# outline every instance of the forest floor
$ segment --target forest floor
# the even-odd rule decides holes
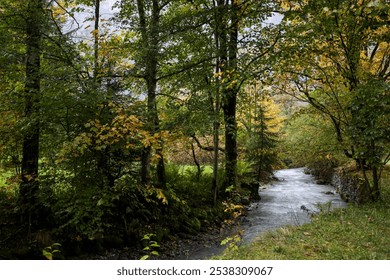
[[[223,240],[237,234],[240,230],[240,222],[237,221],[228,225],[226,224],[221,227],[214,226],[195,235],[187,234],[179,234],[172,236],[158,244],[160,246],[155,250],[158,251],[158,256],[150,255],[150,259],[167,260],[205,259],[208,259],[217,254],[222,252],[225,246],[220,245]],[[0,259],[45,259],[43,255],[32,254],[31,247],[35,245],[29,243],[23,236],[24,229],[19,228],[13,221],[12,224],[8,223],[3,225],[2,229],[0,229]],[[107,248],[98,253],[84,253],[78,256],[65,257],[68,259],[99,260],[138,260],[149,253],[140,248],[123,246],[122,248]]]
[[[205,232],[200,233],[196,235],[179,235],[173,236],[168,240],[163,241],[157,249],[158,253],[158,256],[149,255],[150,259],[159,260],[180,260],[203,259],[209,259],[215,255],[220,253],[224,250],[225,246],[221,245],[222,241],[236,234],[240,231],[239,223],[235,223],[235,224],[219,228],[216,227],[210,228]],[[138,260],[149,253],[142,250],[131,247],[125,247],[123,248],[106,250],[104,253],[81,256],[82,259],[99,260]]]

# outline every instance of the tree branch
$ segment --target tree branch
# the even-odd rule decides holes
[[[214,151],[214,147],[212,146],[203,146],[200,142],[198,138],[197,138],[195,134],[191,135],[191,136],[196,143],[199,148],[206,151],[212,151],[210,152]],[[218,150],[221,152],[225,153],[225,149],[219,147]]]
[[[202,64],[208,61],[210,61],[214,59],[216,57],[209,57],[199,61],[185,65],[183,68],[171,72],[161,76],[157,78],[157,81],[159,81],[176,75],[184,72]]]

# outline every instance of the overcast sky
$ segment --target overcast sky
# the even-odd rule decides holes
[[[93,8],[89,8],[86,12],[80,13],[76,16],[79,23],[81,27],[77,33],[77,37],[81,39],[91,40],[91,33],[93,29],[93,22],[84,20],[87,18],[92,18],[94,13]],[[112,17],[117,10],[113,10],[113,5],[118,0],[101,0],[100,14],[102,19],[108,19]],[[282,17],[280,14],[275,14],[274,16],[269,18],[266,22],[271,23],[277,24],[281,21]],[[70,29],[74,29],[74,25],[68,28]]]
[[[103,0],[101,3],[101,14],[104,16],[112,16],[114,12],[112,11],[112,7],[117,0]],[[269,22],[278,24],[276,23],[279,23],[281,21],[282,17],[280,14],[276,14],[267,21]]]
[[[108,16],[108,17],[112,16],[114,12],[112,11],[112,7],[117,0],[103,0],[101,3],[101,15],[104,16]]]

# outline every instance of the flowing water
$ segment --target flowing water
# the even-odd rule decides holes
[[[265,231],[275,229],[287,225],[301,225],[310,221],[310,214],[319,212],[319,208],[324,208],[328,210],[338,207],[345,207],[346,204],[335,191],[333,186],[316,184],[312,176],[304,173],[303,167],[295,169],[290,169],[280,170],[274,173],[278,180],[267,188],[260,191],[261,200],[250,207],[248,216],[246,218],[247,222],[244,228],[243,241],[248,242],[252,240],[257,236]]]
[[[346,204],[335,191],[334,187],[327,185],[320,185],[316,184],[314,179],[311,175],[305,174],[303,168],[297,168],[295,169],[287,169],[276,171],[275,175],[278,180],[274,182],[265,188],[260,189],[261,200],[251,205],[248,210],[248,214],[245,218],[242,227],[244,231],[242,238],[243,243],[248,243],[261,234],[266,231],[276,229],[288,225],[300,225],[310,222],[310,214],[319,212],[319,206],[328,210],[338,207],[345,207]],[[217,245],[204,244],[195,251],[190,253],[187,257],[189,259],[205,259],[222,252],[223,248]]]

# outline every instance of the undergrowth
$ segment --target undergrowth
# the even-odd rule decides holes
[[[67,174],[60,172],[54,181],[43,169],[40,178],[40,192],[39,199],[46,210],[43,225],[41,232],[33,232],[28,236],[21,231],[19,236],[14,233],[19,231],[19,213],[17,201],[17,182],[11,184],[5,177],[6,173],[2,172],[0,191],[0,257],[7,258],[41,258],[51,256],[50,246],[54,243],[61,243],[62,247],[61,252],[63,258],[82,257],[86,254],[98,254],[110,248],[116,248],[133,247],[138,250],[143,248],[143,238],[151,233],[155,234],[153,241],[162,243],[176,235],[185,236],[195,235],[221,225],[229,216],[220,200],[217,205],[213,204],[211,185],[212,173],[205,171],[198,177],[195,169],[189,168],[181,172],[179,166],[167,166],[167,187],[163,189],[153,186],[144,186],[138,183],[132,175],[125,175],[115,181],[115,187],[109,188],[95,183],[93,176],[88,180],[71,180]],[[46,252],[43,257],[42,250]]]

